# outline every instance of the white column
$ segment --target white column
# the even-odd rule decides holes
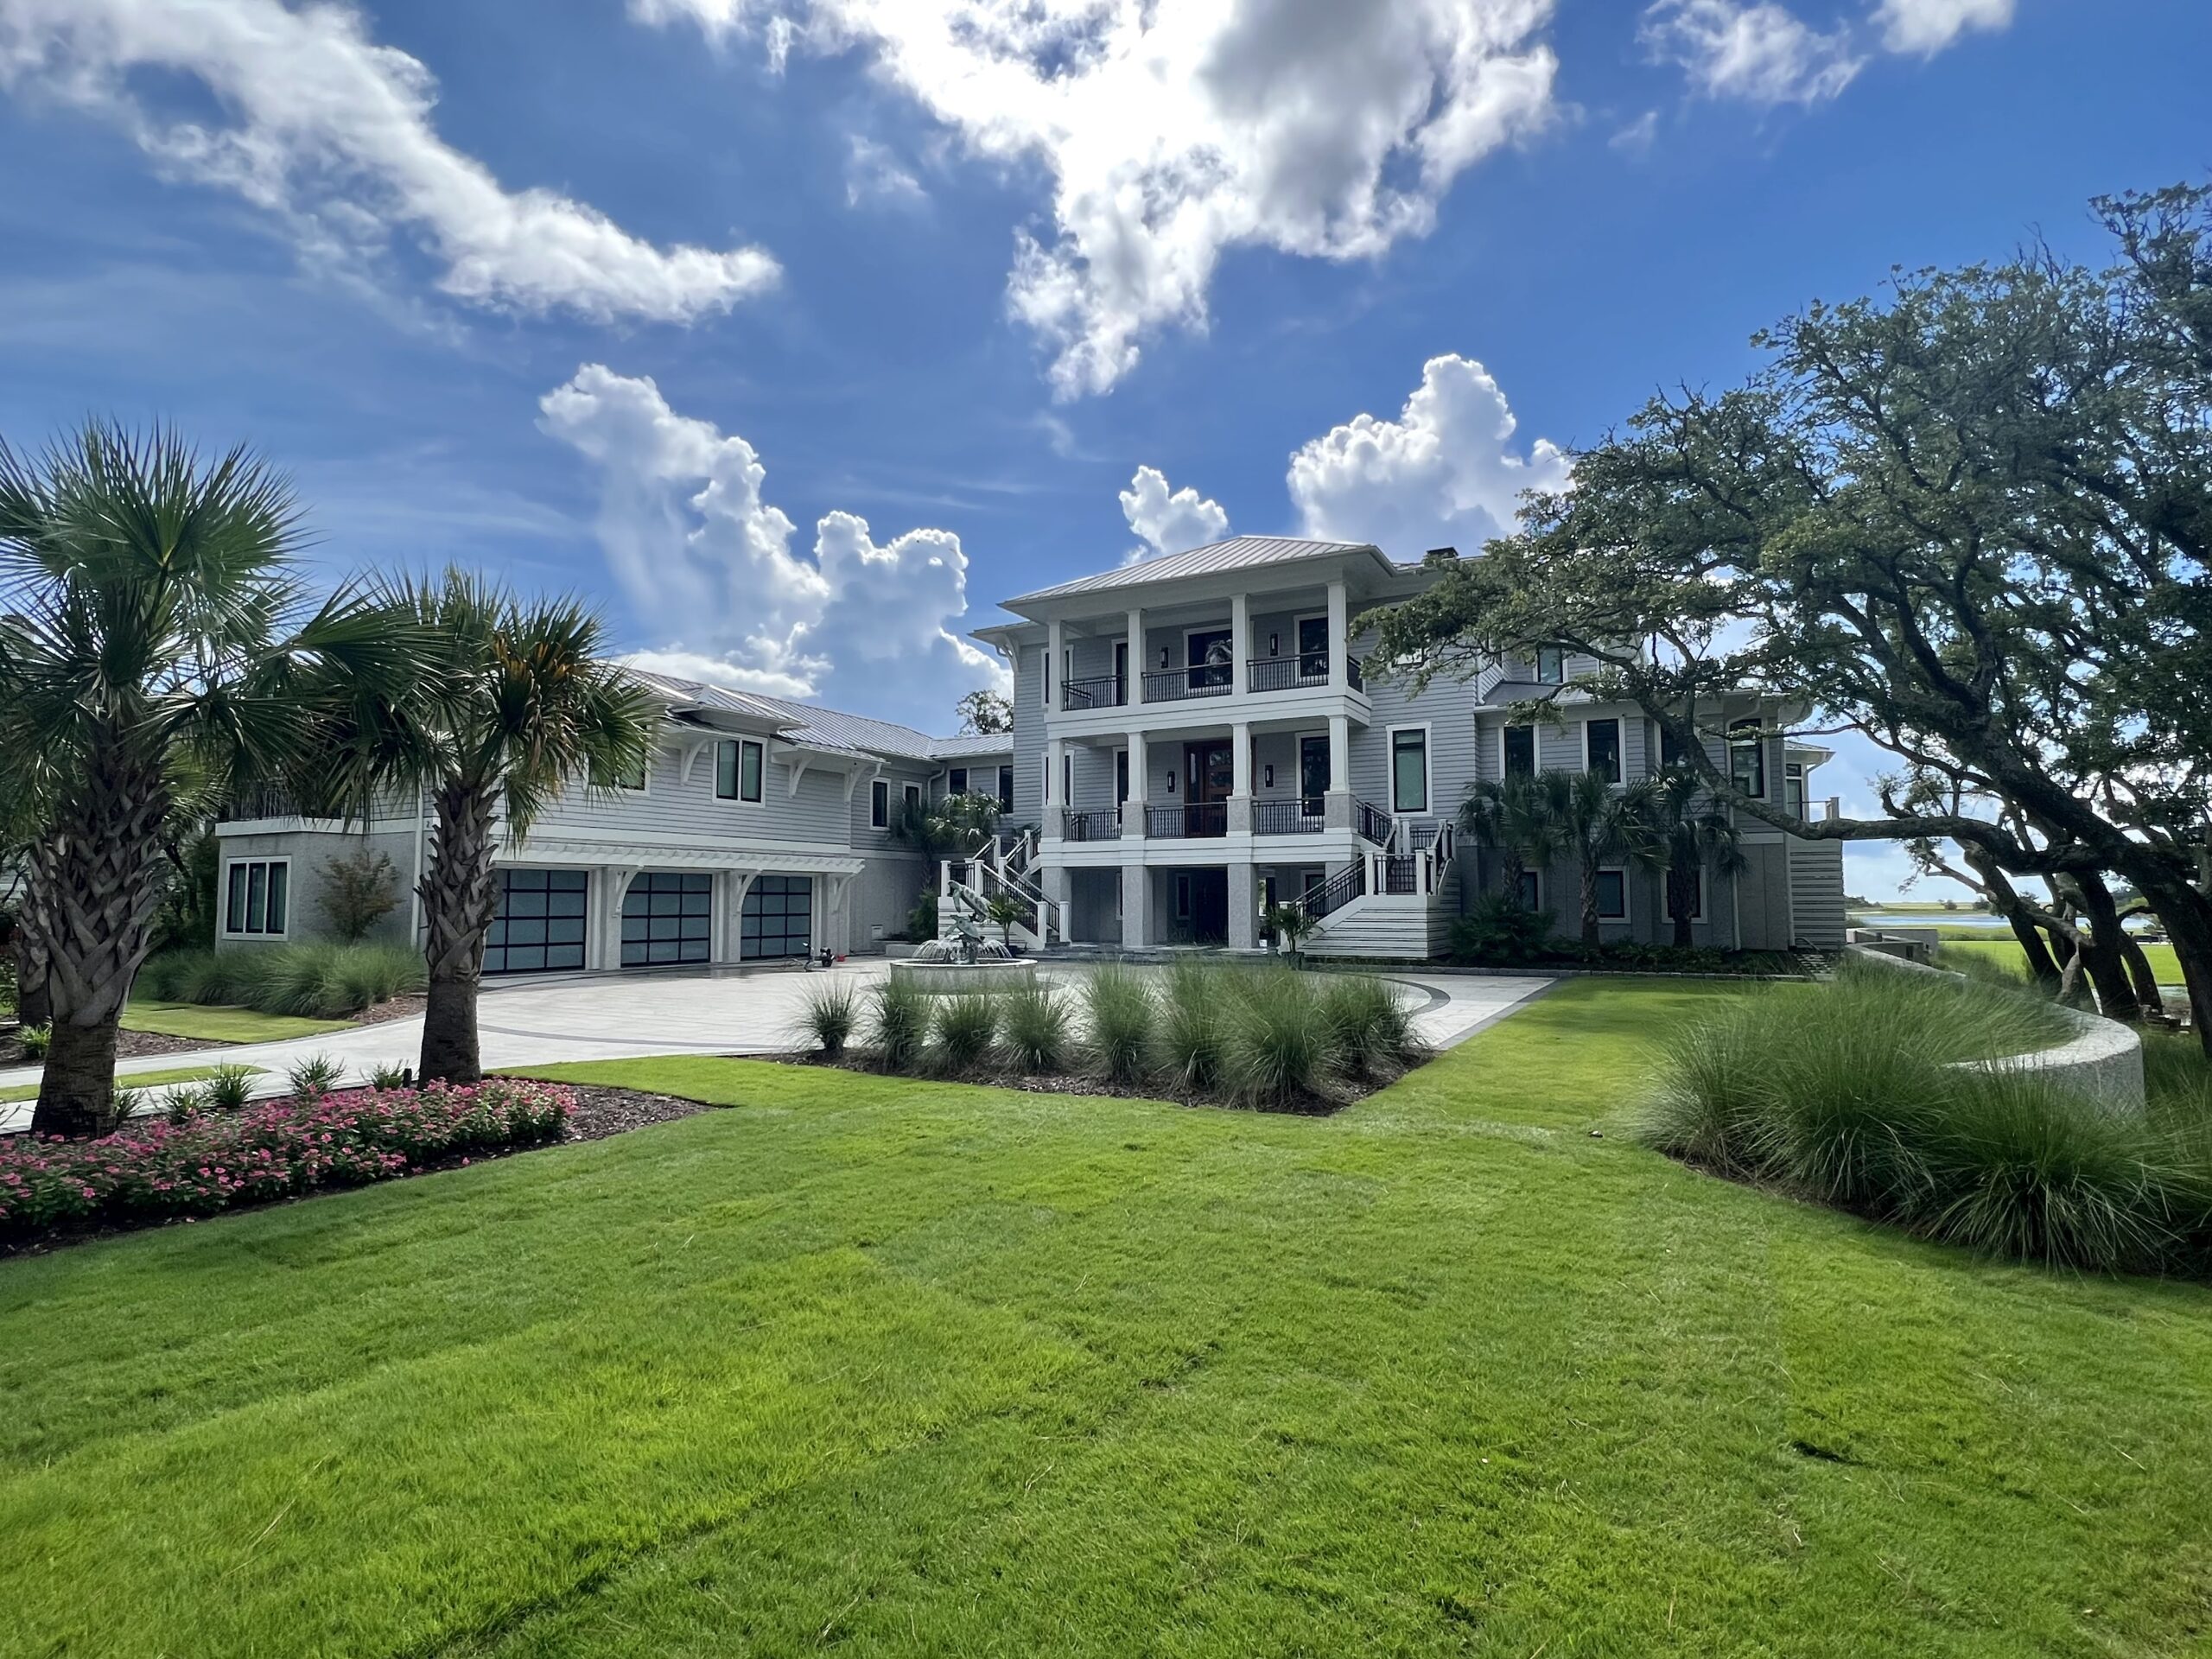
[[[1348,683],[1346,663],[1349,652],[1347,596],[1344,582],[1340,578],[1330,582],[1326,588],[1329,640],[1329,686],[1334,690],[1344,690]]]
[[[1122,947],[1132,950],[1146,948],[1150,943],[1149,909],[1150,890],[1150,872],[1142,863],[1124,863],[1121,868]]]
[[[1128,671],[1128,682],[1123,689],[1124,700],[1129,705],[1141,702],[1142,675],[1147,667],[1143,609],[1135,607],[1128,611],[1127,620]],[[1131,753],[1134,770],[1135,751],[1133,747]]]
[[[1254,950],[1262,944],[1258,921],[1255,868],[1253,864],[1248,862],[1229,864],[1227,872],[1228,893],[1228,945],[1233,950]]]
[[[1065,693],[1059,681],[1065,667],[1064,624],[1055,618],[1047,624],[1046,659],[1042,681],[1046,707],[1048,710],[1062,705],[1065,701]]]
[[[1046,747],[1047,761],[1044,798],[1047,833],[1057,837],[1059,832],[1059,821],[1053,809],[1066,807],[1070,803],[1062,798],[1064,792],[1065,747],[1064,740],[1056,737],[1048,740]]]
[[[1249,603],[1248,594],[1241,589],[1232,596],[1232,662],[1231,696],[1243,696],[1246,688],[1248,671],[1247,664],[1253,653],[1250,634]]]
[[[1251,729],[1249,722],[1238,721],[1232,724],[1233,779],[1232,793],[1239,798],[1251,795]]]
[[[1146,833],[1149,765],[1147,740],[1143,731],[1132,729],[1126,735],[1130,795],[1122,809],[1122,836],[1126,838],[1140,837]]]
[[[1337,713],[1330,717],[1329,736],[1330,791],[1348,791],[1350,788],[1349,761],[1349,716]]]

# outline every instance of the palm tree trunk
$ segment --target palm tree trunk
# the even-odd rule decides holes
[[[1580,874],[1580,913],[1581,941],[1584,945],[1594,949],[1599,944],[1599,929],[1598,891],[1599,866],[1586,858],[1582,864]]]
[[[482,1077],[476,1009],[485,940],[496,908],[492,831],[492,794],[480,787],[452,781],[435,793],[434,845],[419,889],[429,932],[425,946],[428,996],[418,1071],[423,1079],[473,1085]]]
[[[1673,925],[1672,942],[1676,948],[1689,949],[1695,945],[1691,918],[1694,908],[1697,879],[1696,870],[1669,867],[1667,887],[1669,907]]]
[[[115,1124],[113,1064],[120,1014],[149,945],[150,925],[162,893],[159,834],[171,797],[157,771],[111,757],[125,748],[120,741],[95,748],[98,759],[48,835],[28,855],[35,902],[24,906],[22,919],[47,955],[53,1037],[33,1119],[33,1133],[59,1135],[104,1133]]]
[[[113,1016],[90,1027],[63,1021],[54,1026],[32,1125],[33,1135],[54,1136],[91,1136],[107,1133],[117,1127],[113,1082],[119,1020]]]
[[[52,1017],[47,957],[26,926],[17,925],[12,943],[17,990],[17,1014],[21,1025],[27,1027],[48,1025]],[[23,902],[26,908],[30,902],[28,893]]]

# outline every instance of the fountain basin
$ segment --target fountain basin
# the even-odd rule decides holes
[[[893,959],[887,964],[891,978],[932,995],[1024,988],[1034,983],[1039,963],[1034,958],[998,958],[970,962]]]

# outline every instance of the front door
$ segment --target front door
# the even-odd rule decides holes
[[[1212,740],[1185,744],[1185,834],[1189,836],[1221,836],[1226,834],[1225,804],[1234,787],[1234,756],[1232,744],[1228,741]]]

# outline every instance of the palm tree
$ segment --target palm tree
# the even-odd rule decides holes
[[[286,772],[314,744],[316,710],[348,687],[396,690],[418,642],[346,590],[310,609],[289,565],[299,542],[299,512],[288,483],[241,447],[209,463],[175,434],[158,429],[141,437],[95,421],[33,459],[0,444],[0,736],[14,815],[29,819],[22,855],[30,893],[20,918],[43,958],[54,1029],[32,1128],[45,1134],[99,1134],[114,1126],[115,1033],[168,876],[162,839],[185,797],[212,785],[226,791]]]
[[[1295,970],[1302,967],[1304,943],[1318,925],[1317,920],[1300,903],[1280,903],[1268,908],[1262,919],[1263,931],[1280,939],[1291,967]]]
[[[1477,783],[1460,809],[1460,827],[1476,844],[1499,851],[1507,858],[1510,883],[1517,887],[1519,872],[1530,865],[1541,869],[1561,859],[1572,859],[1578,869],[1581,941],[1592,948],[1599,943],[1599,887],[1602,870],[1616,859],[1651,865],[1659,859],[1653,818],[1655,786],[1647,780],[1621,788],[1594,772],[1547,771]]]
[[[1682,949],[1693,946],[1692,918],[1697,912],[1700,873],[1709,866],[1718,875],[1734,877],[1748,867],[1736,825],[1728,810],[1712,798],[1700,779],[1688,769],[1674,768],[1662,774],[1651,789],[1650,826],[1658,843],[1654,861],[1667,873],[1667,912],[1673,924],[1673,943]]]
[[[1471,785],[1459,813],[1459,829],[1475,847],[1499,855],[1503,866],[1504,891],[1518,903],[1521,875],[1528,868],[1546,868],[1560,855],[1560,833],[1547,791],[1531,773],[1515,773],[1499,780],[1483,779]]]
[[[418,1071],[424,1079],[472,1084],[482,1076],[476,1010],[486,938],[497,909],[494,856],[502,831],[510,847],[523,843],[539,813],[567,791],[601,793],[650,763],[660,719],[657,705],[616,664],[602,659],[603,623],[591,610],[568,598],[526,602],[456,569],[439,579],[404,580],[387,590],[385,602],[438,642],[435,666],[404,699],[354,708],[329,744],[338,773],[327,789],[357,804],[377,789],[420,789],[429,798],[433,837],[418,889],[425,918],[428,997]]]

